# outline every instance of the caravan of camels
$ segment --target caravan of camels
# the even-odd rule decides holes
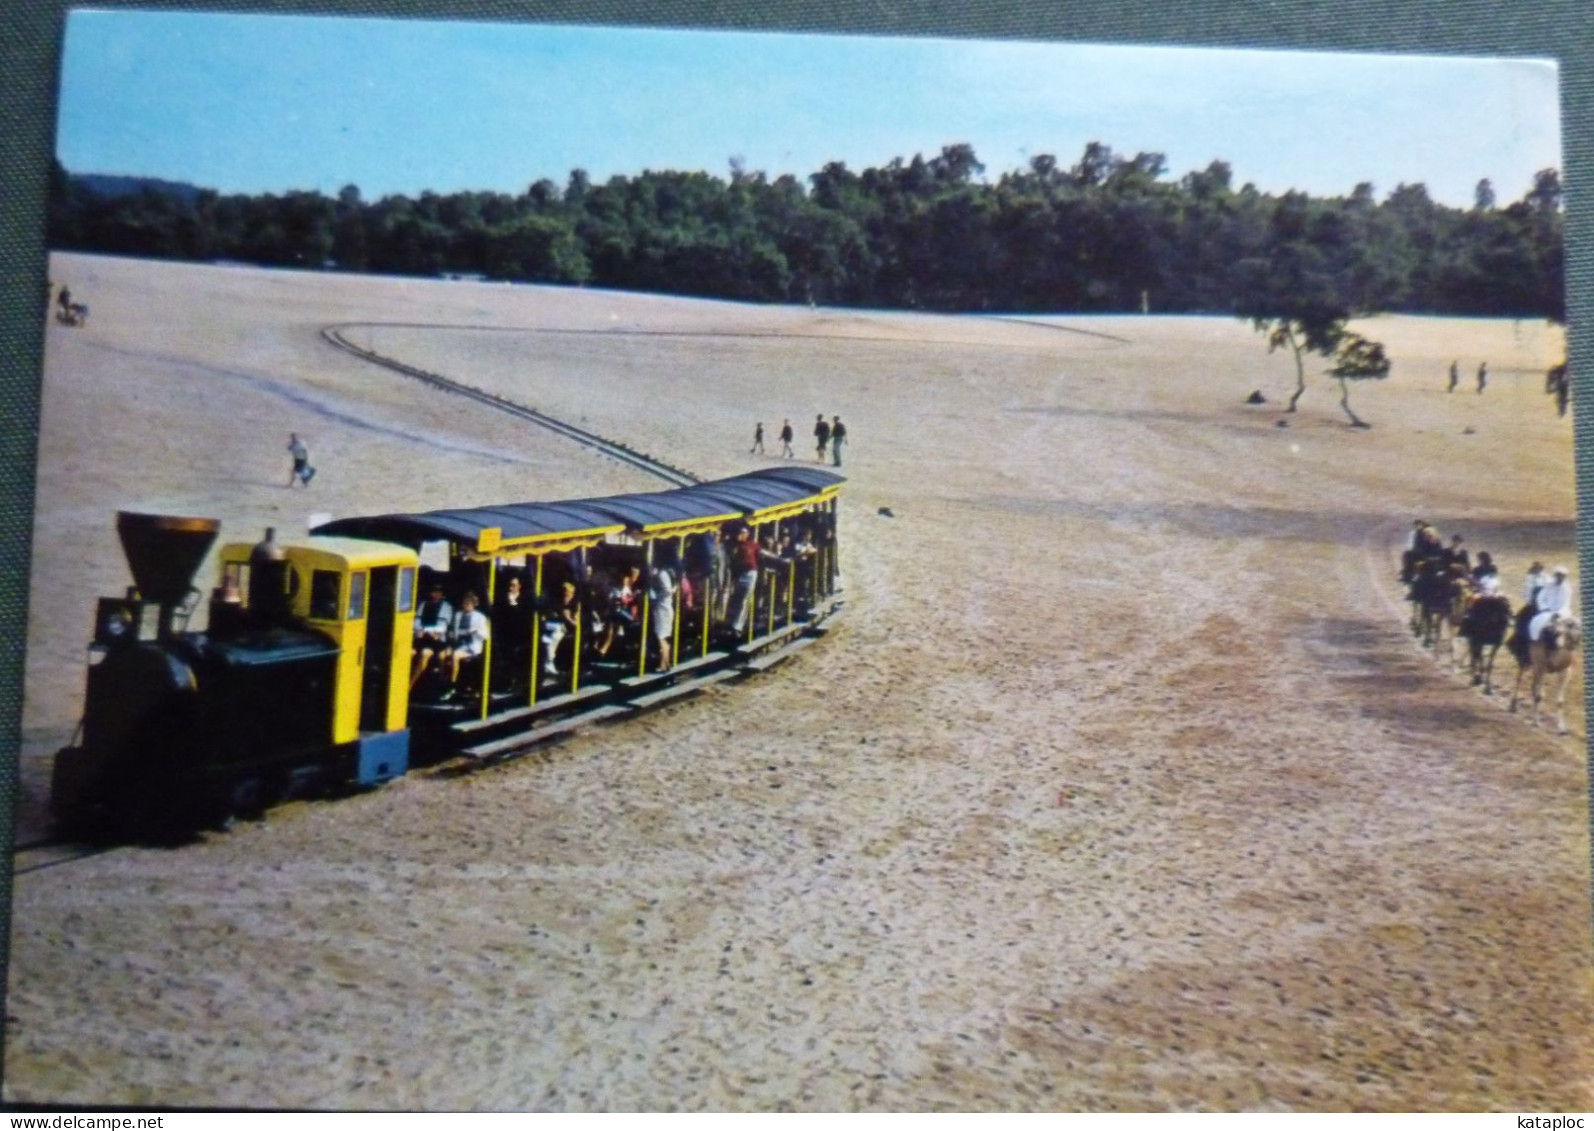
[[[1492,668],[1497,652],[1506,641],[1519,666],[1509,708],[1516,712],[1524,678],[1529,676],[1534,725],[1538,725],[1544,700],[1553,698],[1558,732],[1566,733],[1564,702],[1568,677],[1581,645],[1581,625],[1573,610],[1573,589],[1564,565],[1548,571],[1536,560],[1529,568],[1523,586],[1523,604],[1513,612],[1510,599],[1501,589],[1498,570],[1488,552],[1480,552],[1474,564],[1461,536],[1454,535],[1447,546],[1434,526],[1416,519],[1402,558],[1401,581],[1407,585],[1407,599],[1412,604],[1411,629],[1425,647],[1457,664],[1456,639],[1467,640],[1466,658],[1472,683],[1492,695]]]

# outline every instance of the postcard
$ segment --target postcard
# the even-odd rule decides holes
[[[1567,376],[1558,72],[1554,61],[85,9],[68,17],[49,217],[50,264],[4,1075],[9,1104],[373,1110],[1586,1110],[1590,1105],[1588,815],[1571,385]]]

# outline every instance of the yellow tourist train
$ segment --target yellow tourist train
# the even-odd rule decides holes
[[[81,728],[55,759],[51,804],[64,833],[95,838],[167,836],[253,814],[284,798],[374,786],[406,772],[414,760],[497,758],[586,725],[627,715],[770,666],[817,639],[840,604],[837,520],[841,476],[821,468],[790,465],[655,493],[343,518],[319,525],[301,542],[234,542],[222,546],[204,632],[187,627],[201,597],[191,581],[220,532],[215,519],[122,512],[116,521],[135,584],[124,595],[99,599]]]

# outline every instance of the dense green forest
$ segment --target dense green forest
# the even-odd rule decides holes
[[[834,162],[803,180],[731,167],[724,179],[702,172],[649,171],[596,184],[579,169],[561,186],[541,179],[521,193],[465,192],[365,199],[353,184],[332,198],[313,191],[249,197],[162,183],[106,188],[112,178],[75,177],[57,163],[52,172],[48,238],[54,248],[130,255],[414,275],[464,274],[502,280],[588,285],[745,300],[961,311],[1140,311],[1245,314],[1315,303],[1346,312],[1397,311],[1564,319],[1561,188],[1558,172],[1544,169],[1520,200],[1500,206],[1488,181],[1479,182],[1471,209],[1436,204],[1422,185],[1400,185],[1379,201],[1368,183],[1332,199],[1235,187],[1230,166],[1221,160],[1174,180],[1159,153],[1124,156],[1093,142],[1071,168],[1046,155],[991,179],[967,144],[857,172]]]

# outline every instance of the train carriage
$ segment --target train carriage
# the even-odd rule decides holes
[[[527,724],[599,699],[644,693],[644,688],[771,648],[824,618],[835,595],[837,498],[843,477],[818,468],[775,468],[679,489],[630,495],[344,518],[318,526],[314,534],[375,539],[422,551],[439,542],[446,548],[447,568],[429,574],[426,584],[440,583],[453,609],[468,592],[477,595],[492,624],[482,655],[458,684],[444,687],[438,674],[415,681],[411,717],[427,740],[445,726],[460,740],[477,740],[498,728]],[[734,639],[725,624],[730,580],[720,569],[701,569],[699,546],[744,526],[756,540],[800,532],[812,543],[812,553],[773,553],[763,564],[754,606]],[[649,672],[647,639],[652,610],[645,580],[657,565],[687,578],[691,587],[675,601],[667,672]],[[557,676],[547,679],[544,628],[552,596],[565,581],[577,586],[576,624],[552,659]],[[615,618],[609,594],[633,568],[643,583],[618,641],[599,654],[596,641]],[[514,640],[500,630],[508,612],[504,592],[508,578],[517,579],[530,611]]]

